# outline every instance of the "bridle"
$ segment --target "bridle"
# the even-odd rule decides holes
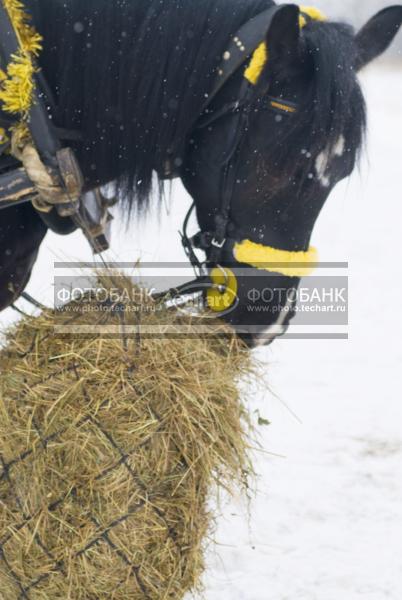
[[[222,294],[226,286],[212,282],[210,276],[211,269],[216,268],[225,273],[224,256],[232,252],[240,233],[231,219],[231,211],[238,167],[238,158],[245,139],[249,121],[250,110],[255,92],[254,85],[244,77],[236,100],[225,104],[217,109],[211,109],[211,103],[229,80],[250,58],[256,50],[264,42],[270,25],[282,6],[272,6],[249,21],[237,32],[223,56],[222,62],[219,67],[215,85],[204,106],[201,115],[195,124],[194,131],[205,129],[225,117],[231,116],[232,120],[231,128],[236,132],[220,169],[220,207],[214,218],[214,226],[212,230],[202,230],[190,237],[188,231],[190,219],[196,207],[193,202],[184,220],[181,235],[184,250],[195,272],[196,278],[192,281],[170,291],[178,295],[191,289],[193,292],[204,291],[206,286],[216,286]],[[259,110],[267,109],[282,112],[293,113],[297,111],[297,104],[267,95],[265,106],[260,105]],[[309,13],[301,12],[301,28],[312,18]],[[208,258],[204,261],[199,260],[196,250],[204,251]]]
[[[249,110],[252,91],[246,79],[242,83],[238,98],[235,102],[226,104],[215,112],[210,114],[206,111],[197,126],[198,131],[204,129],[223,118],[230,115],[232,119],[231,127],[236,132],[230,146],[226,152],[226,156],[220,167],[220,207],[214,218],[214,229],[209,231],[199,231],[195,236],[189,237],[187,231],[190,218],[196,206],[194,201],[185,218],[181,236],[184,249],[192,265],[198,272],[202,271],[203,266],[219,265],[222,261],[222,256],[231,240],[229,236],[229,230],[233,231],[233,224],[231,220],[231,212],[237,169],[237,159],[244,141],[249,120]],[[198,259],[195,250],[202,250],[208,253],[208,263],[203,265]]]
[[[219,209],[214,218],[214,228],[210,230],[202,230],[190,238],[187,234],[189,220],[196,207],[195,201],[193,202],[185,218],[181,235],[184,248],[192,265],[198,269],[202,266],[195,254],[195,248],[208,253],[208,265],[220,264],[224,253],[233,251],[236,240],[242,234],[231,219],[231,210],[238,171],[238,160],[249,126],[249,118],[252,108],[252,101],[255,93],[251,85],[244,78],[240,88],[238,98],[235,102],[228,103],[214,112],[204,114],[197,126],[198,131],[205,129],[224,117],[232,116],[231,128],[236,132],[230,146],[225,153],[225,157],[220,167],[220,204]],[[264,105],[259,106],[258,111],[267,110],[278,112],[297,112],[297,105],[289,101],[284,104],[284,99],[268,96]]]
[[[195,124],[193,131],[202,130],[227,117],[232,119],[231,128],[235,133],[225,153],[225,158],[220,167],[220,202],[219,209],[214,218],[214,226],[212,230],[202,230],[190,237],[187,232],[190,220],[196,206],[194,201],[190,207],[183,222],[181,237],[184,250],[195,272],[195,279],[168,292],[177,298],[186,294],[200,292],[205,293],[206,287],[223,296],[230,287],[229,283],[234,276],[232,271],[225,267],[225,256],[232,254],[241,233],[231,219],[231,211],[238,170],[238,159],[246,137],[251,109],[255,95],[255,89],[251,80],[244,77],[236,100],[220,107],[211,109],[212,102],[227,82],[265,42],[266,34],[275,16],[282,7],[273,6],[252,19],[243,26],[232,40],[219,68],[215,85],[204,106],[201,115]],[[297,113],[298,105],[280,98],[265,95],[265,104],[260,104],[258,110],[266,109],[290,113]],[[269,252],[263,255],[273,256],[286,255],[286,261],[310,262],[315,255],[314,249],[304,252],[292,252],[280,251],[266,247]],[[270,342],[287,331],[288,326],[283,312],[271,328],[277,332],[270,335]],[[306,9],[300,13],[300,28],[304,27],[309,21],[324,18],[316,9]],[[285,275],[309,274],[313,269],[308,267],[307,269],[299,268],[285,270]],[[208,257],[202,262],[197,255],[197,250],[202,250]],[[285,307],[293,309],[297,298],[293,297],[291,307]],[[267,271],[277,271],[267,267]]]
[[[203,108],[201,116],[194,129],[199,130],[205,129],[223,118],[230,115],[232,119],[231,127],[236,132],[230,147],[226,152],[225,159],[221,166],[220,179],[220,208],[214,219],[214,231],[201,231],[189,239],[187,233],[187,228],[191,214],[195,209],[195,202],[190,208],[183,224],[182,241],[184,249],[192,265],[198,274],[203,273],[205,268],[221,264],[223,253],[231,242],[229,230],[234,228],[230,218],[237,167],[237,158],[245,138],[249,117],[250,102],[254,94],[253,86],[247,79],[243,78],[237,99],[213,111],[209,109],[212,102],[230,79],[246,62],[248,58],[264,40],[269,27],[281,7],[273,6],[254,17],[241,28],[230,42],[228,49],[224,52],[223,59],[218,69],[218,74],[214,87]],[[202,250],[209,253],[207,264],[201,264],[196,255],[195,249]]]

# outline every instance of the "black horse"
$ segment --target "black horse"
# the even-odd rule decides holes
[[[249,292],[266,288],[294,288],[300,279],[297,268],[269,268],[266,257],[301,262],[314,256],[308,252],[313,226],[334,184],[351,174],[361,149],[365,131],[365,103],[355,74],[389,47],[402,22],[402,5],[392,6],[376,14],[357,35],[348,25],[323,20],[314,11],[301,14],[297,5],[286,4],[269,13],[274,3],[267,0],[71,0],[26,0],[25,5],[44,40],[40,64],[54,100],[53,121],[61,129],[79,132],[71,144],[78,157],[88,188],[115,181],[123,209],[134,217],[148,208],[155,181],[160,194],[166,170],[178,173],[195,202],[198,220],[203,233],[216,232],[222,207],[222,194],[227,196],[225,230],[220,243],[203,235],[204,246],[212,268],[219,252],[219,264],[245,268],[236,283],[238,304],[223,317],[257,343],[264,339],[264,330],[278,320],[278,315],[265,310],[264,323],[255,331],[256,313],[249,310]],[[0,211],[0,309],[14,301],[26,284],[47,226],[32,206],[26,205]],[[263,24],[265,44],[249,49],[238,35],[245,24]],[[233,48],[247,54],[240,67],[234,70],[211,98],[225,67],[233,58]],[[279,322],[285,326],[293,311],[289,311]],[[271,272],[262,278],[261,268]]]

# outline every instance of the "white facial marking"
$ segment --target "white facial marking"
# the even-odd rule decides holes
[[[343,155],[345,150],[345,139],[343,135],[341,135],[338,140],[337,143],[334,148],[334,155],[339,157]]]
[[[317,157],[315,165],[316,170],[318,175],[321,176],[326,170],[328,165],[329,159],[328,153],[323,151]]]
[[[294,304],[297,297],[297,292],[289,295],[286,304],[282,309],[278,317],[277,321],[262,332],[255,342],[256,347],[267,345],[267,343],[273,340],[274,338],[284,334],[286,331],[285,324],[291,310]]]
[[[330,157],[328,151],[323,151],[318,155],[315,163],[315,167],[319,181],[325,187],[330,187],[330,179],[326,174],[329,163]]]
[[[333,148],[331,153],[327,150],[323,151],[318,155],[315,163],[315,167],[317,174],[318,179],[323,186],[324,187],[329,187],[331,182],[330,183],[330,178],[327,173],[331,162],[332,158],[336,157],[340,157],[344,154],[345,148],[345,139],[342,134]]]

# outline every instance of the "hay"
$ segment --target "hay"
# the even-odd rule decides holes
[[[197,335],[162,338],[124,335],[109,339],[96,333],[95,323],[121,324],[121,315],[116,311],[71,313],[46,311],[37,318],[25,318],[7,334],[7,344],[0,354],[0,600],[143,600],[182,599],[187,591],[197,589],[203,569],[204,546],[213,517],[206,506],[216,484],[233,489],[244,484],[248,468],[245,413],[240,400],[236,381],[251,370],[247,351],[222,328],[214,337]],[[141,311],[141,324],[162,325],[174,330],[184,324],[191,330],[196,325],[190,318],[164,309]],[[55,335],[55,325],[88,324],[91,335]],[[125,313],[126,325],[138,323],[138,312]],[[155,307],[152,301],[141,298],[141,306]]]

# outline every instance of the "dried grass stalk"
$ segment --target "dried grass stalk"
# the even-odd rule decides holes
[[[108,340],[97,334],[97,322],[121,323],[115,311],[77,314],[47,311],[35,318],[25,318],[7,334],[7,345],[0,353],[0,596],[2,600],[143,600],[182,599],[186,592],[197,588],[203,568],[203,552],[212,517],[206,503],[216,484],[232,488],[242,484],[249,468],[244,410],[239,397],[237,381],[252,370],[247,351],[228,334],[179,338],[138,339],[138,335]],[[194,327],[193,320],[162,309],[158,311],[142,311],[142,323]],[[71,322],[90,325],[92,335],[54,335],[54,326]],[[132,313],[127,322],[138,322],[138,314]]]

